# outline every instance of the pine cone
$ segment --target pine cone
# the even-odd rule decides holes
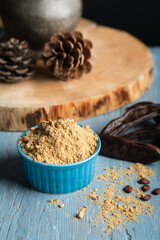
[[[0,80],[11,83],[16,82],[29,78],[34,75],[34,71],[32,69],[34,51],[30,50],[28,47],[28,43],[25,41],[19,41],[18,39],[12,38],[10,40],[6,42],[0,43]]]
[[[87,73],[91,71],[92,67],[92,60],[93,56],[92,51],[92,46],[93,48],[91,41],[84,39],[82,33],[78,32],[68,33],[70,32],[64,32],[62,33],[55,34],[51,37],[50,41],[45,44],[43,54],[43,58],[46,65],[50,70],[52,74],[54,77],[59,79],[66,80],[69,78],[77,78],[81,77],[83,73]]]

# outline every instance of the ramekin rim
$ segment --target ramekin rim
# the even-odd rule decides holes
[[[35,161],[24,153],[21,148],[21,145],[19,144],[18,143],[20,137],[25,135],[31,128],[35,128],[39,126],[40,125],[36,125],[32,127],[23,132],[19,138],[18,137],[17,146],[19,154],[25,158],[25,160],[26,160],[31,164],[37,165],[38,167],[38,165],[42,167],[48,167],[60,169],[61,168],[77,167],[79,166],[87,163],[91,160],[96,156],[97,156],[101,148],[101,141],[99,136],[92,130],[94,133],[98,138],[97,144],[97,148],[95,152],[92,155],[85,159],[74,163],[66,164],[53,164],[47,163],[36,161]],[[79,124],[77,124],[80,126],[83,126]]]

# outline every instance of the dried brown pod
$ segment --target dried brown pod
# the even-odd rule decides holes
[[[125,160],[133,162],[148,163],[160,160],[160,148],[148,143],[136,141],[134,140],[145,140],[160,137],[160,125],[158,124],[153,125],[140,130],[125,134],[125,132],[134,126],[147,120],[154,119],[160,116],[160,104],[156,104],[151,102],[141,102],[134,105],[127,109],[125,113],[120,117],[115,119],[108,123],[106,127],[104,127],[100,135],[99,135],[101,139],[102,143],[101,154],[109,157],[114,158]]]
[[[84,74],[82,73],[87,73],[91,71],[92,67],[93,57],[93,52],[92,50],[93,46],[91,41],[84,38],[81,32],[76,32],[71,33],[67,32],[61,32],[63,33],[58,33],[53,35],[50,40],[50,41],[45,44],[43,54],[43,59],[46,65],[50,70],[50,71],[53,76],[54,77],[58,79],[66,80],[70,78],[79,78]]]
[[[154,162],[160,160],[160,149],[152,144],[140,142],[121,137],[117,137],[107,134],[100,134],[99,136],[101,139],[102,144],[101,151],[100,153],[108,157],[124,160],[132,162],[138,162],[143,164],[148,163]]]
[[[102,130],[101,134],[109,134],[113,136],[123,136],[126,131],[132,127],[138,124],[147,120],[153,119],[159,116],[160,116],[160,104],[156,104],[151,102],[141,102],[137,104],[135,104],[129,108],[127,108],[126,112],[120,117],[115,119],[108,123],[106,127]]]
[[[10,40],[6,42],[0,43],[0,80],[6,82],[12,83],[22,81],[22,80],[30,78],[34,73],[35,72],[32,68],[32,66],[34,62],[33,58],[34,54],[34,51],[30,50],[26,41],[21,41],[15,38],[11,38]]]
[[[160,138],[160,124],[155,124],[150,126],[149,126],[143,129],[138,130],[128,133],[124,135],[123,136],[123,137],[131,139],[138,141],[143,140],[148,140],[153,139]]]

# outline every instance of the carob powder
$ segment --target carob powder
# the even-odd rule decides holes
[[[77,162],[85,159],[92,155],[95,151],[97,147],[97,142],[98,138],[91,129],[87,126],[80,127],[73,119],[60,119],[56,121],[42,121],[38,127],[32,128],[27,132],[25,136],[20,137],[19,142],[21,146],[23,152],[35,161],[38,161],[53,164],[67,164]]]
[[[138,223],[138,215],[148,215],[152,214],[153,207],[150,203],[146,202],[151,198],[149,193],[145,193],[141,190],[141,186],[137,180],[142,176],[148,178],[153,177],[154,173],[151,169],[139,163],[134,164],[130,164],[129,168],[118,168],[120,169],[114,167],[110,169],[105,168],[103,175],[99,175],[96,177],[98,182],[98,189],[92,191],[90,190],[84,195],[85,201],[92,201],[90,202],[85,202],[89,205],[88,212],[92,212],[92,204],[100,208],[98,212],[99,213],[93,212],[93,216],[89,222],[93,222],[95,227],[100,223],[104,224],[103,228],[101,229],[102,235],[106,233],[112,234],[113,229],[120,229],[126,226],[126,224],[132,221]],[[133,190],[129,194],[122,191],[127,184],[129,180],[130,183],[136,182],[137,187],[133,187]]]

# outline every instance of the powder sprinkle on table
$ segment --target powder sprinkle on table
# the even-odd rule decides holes
[[[94,191],[90,191],[86,193],[86,197],[94,201],[90,203],[98,205],[101,208],[94,218],[94,222],[96,225],[101,222],[106,224],[103,232],[111,234],[114,229],[121,228],[131,221],[138,223],[137,217],[140,215],[150,215],[152,212],[154,207],[148,203],[141,200],[142,192],[141,188],[135,188],[130,195],[124,194],[123,187],[123,183],[128,180],[135,180],[142,176],[146,177],[153,176],[154,172],[149,168],[139,163],[131,164],[129,168],[116,169],[115,167],[110,169],[105,169],[105,174],[97,176],[97,180],[102,180],[101,183],[104,186],[103,191],[100,195],[94,193]],[[100,201],[95,201],[95,200],[99,200]],[[98,199],[96,197],[98,195]],[[138,185],[137,181],[136,182]]]
[[[138,176],[138,178],[144,178],[152,176],[154,176],[154,172],[149,168],[146,167],[140,163],[135,163],[134,166],[134,168]]]

